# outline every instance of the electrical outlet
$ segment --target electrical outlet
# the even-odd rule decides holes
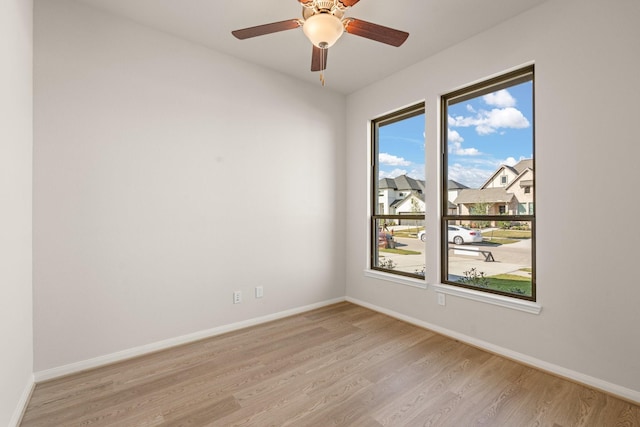
[[[241,291],[234,291],[233,296],[233,302],[234,304],[238,304],[242,302],[242,296]]]
[[[258,286],[256,287],[255,288],[255,298],[261,298],[265,295],[264,294],[263,286]]]
[[[441,293],[437,293],[437,296],[438,304],[442,306],[445,306],[446,302],[445,298],[445,294]]]

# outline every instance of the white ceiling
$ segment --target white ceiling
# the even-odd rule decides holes
[[[495,25],[542,3],[547,0],[361,0],[344,15],[409,32],[409,39],[399,48],[393,47],[346,33],[329,51],[325,76],[327,88],[346,94],[353,92]],[[310,71],[311,45],[300,28],[241,41],[231,35],[232,30],[301,17],[302,6],[294,0],[79,0],[146,25],[297,78],[319,84],[319,75]]]

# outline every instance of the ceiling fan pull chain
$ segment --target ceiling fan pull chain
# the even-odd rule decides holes
[[[325,86],[325,83],[324,72],[326,68],[326,60],[328,52],[328,47],[329,47],[328,43],[324,42],[321,42],[319,46],[321,50],[320,51],[320,80],[323,87]]]

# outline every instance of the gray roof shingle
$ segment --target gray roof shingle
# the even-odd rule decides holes
[[[469,188],[469,187],[454,180],[449,179],[448,182],[448,190],[465,189]]]
[[[402,175],[395,178],[383,178],[379,180],[378,185],[379,189],[391,188],[400,191],[412,191],[421,193],[424,192],[425,184],[425,180],[417,180],[406,175]]]
[[[517,173],[517,174],[521,174],[524,170],[528,168],[533,170],[533,159],[526,159],[522,160],[512,167]]]

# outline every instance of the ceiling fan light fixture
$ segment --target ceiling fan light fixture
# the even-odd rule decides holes
[[[344,27],[341,20],[337,17],[329,13],[319,13],[306,19],[303,25],[303,32],[316,47],[322,48],[326,48],[330,47],[340,38],[344,31]]]

